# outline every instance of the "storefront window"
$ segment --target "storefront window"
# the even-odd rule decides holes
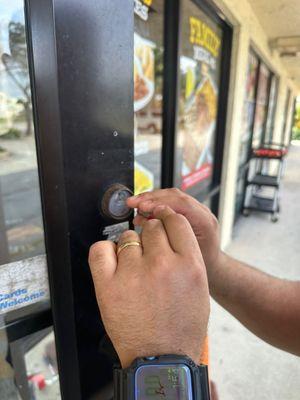
[[[264,143],[268,143],[272,142],[273,133],[274,127],[274,121],[275,115],[276,105],[278,90],[278,79],[274,74],[271,79],[270,95],[268,113],[265,132]]]
[[[269,94],[269,80],[271,72],[263,63],[260,64],[259,73],[257,94],[256,105],[255,118],[254,123],[253,134],[252,147],[255,148],[260,146],[263,139],[264,132],[267,114]]]
[[[24,4],[22,0],[5,0],[0,3],[0,316],[15,309],[49,298],[45,256],[44,236],[36,155],[36,148],[33,127],[32,109],[25,34]]]
[[[274,120],[276,106],[278,82],[277,78],[258,57],[253,51],[250,51],[246,80],[246,88],[243,112],[242,129],[240,151],[236,198],[236,216],[242,211],[245,187],[245,182],[248,172],[249,160],[251,149],[258,147],[262,144],[270,142],[272,140]]]
[[[161,187],[160,186],[161,172],[162,126],[163,90],[163,13],[164,2],[161,0],[137,0],[135,3],[135,23],[134,46],[134,94],[135,150],[135,194]]]
[[[282,128],[281,141],[282,144],[288,144],[288,139],[286,138],[290,136],[290,134],[287,130],[288,115],[290,106],[291,96],[291,91],[288,87],[286,94],[285,105],[283,120]]]
[[[216,130],[221,62],[222,36],[222,29],[191,0],[185,0],[182,13],[182,31],[180,65],[180,87],[177,147],[177,165],[176,178],[177,186],[203,200],[209,192],[211,185],[214,161],[214,149]]]
[[[247,74],[246,83],[246,91],[244,105],[243,110],[242,133],[241,138],[240,155],[239,164],[242,165],[247,162],[248,155],[252,132],[255,106],[256,85],[258,69],[259,62],[256,56],[252,53],[250,53],[249,58]]]

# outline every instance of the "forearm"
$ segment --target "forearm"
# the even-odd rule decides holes
[[[210,291],[215,300],[232,314],[244,325],[255,334],[267,342],[277,347],[295,354],[300,355],[300,282],[293,282],[280,279],[273,277],[234,259],[222,252],[218,265],[208,271]]]

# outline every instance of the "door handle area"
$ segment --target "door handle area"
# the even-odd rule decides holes
[[[101,203],[101,207],[100,211],[103,216],[119,221],[127,219],[132,213],[132,209],[127,206],[126,200],[134,194],[129,188],[121,184],[117,183],[111,185],[105,192],[102,199]]]

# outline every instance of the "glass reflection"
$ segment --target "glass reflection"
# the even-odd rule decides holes
[[[266,125],[265,137],[264,138],[264,143],[268,143],[272,142],[274,126],[274,122],[276,106],[278,87],[278,78],[274,75],[273,74],[271,82],[270,95],[268,113]]]
[[[43,253],[44,249],[43,232],[37,170],[35,141],[33,134],[32,111],[29,75],[28,69],[24,14],[22,1],[4,1],[0,6],[1,21],[0,26],[0,50],[1,54],[0,71],[0,172],[1,197],[0,228],[6,247],[3,245],[1,251],[2,256],[1,263],[13,261]]]
[[[162,125],[163,89],[163,8],[164,2],[161,0],[148,0],[143,2],[143,14],[140,7],[135,8],[134,60],[134,101],[135,151],[135,194],[161,187],[160,186],[161,172]]]
[[[269,85],[269,80],[271,72],[265,65],[261,63],[259,70],[259,76],[257,93],[256,106],[253,134],[252,147],[255,148],[259,147],[262,143],[267,114],[268,101]]]
[[[251,145],[251,139],[253,123],[254,112],[255,106],[255,92],[259,61],[256,56],[250,52],[247,72],[245,97],[243,109],[242,132],[242,136],[241,140],[240,151],[239,165],[242,166],[248,161],[249,152]]]
[[[52,328],[47,328],[33,334],[11,342],[9,340],[5,330],[0,330],[0,369],[1,373],[0,386],[0,398],[7,400],[57,400],[61,399],[57,366],[57,362],[54,336]]]
[[[48,298],[48,285],[45,256],[44,239],[36,155],[36,148],[34,135],[30,83],[28,67],[24,9],[24,0],[5,0],[0,3],[0,315],[32,303]]]
[[[47,306],[45,302],[49,297],[48,283],[44,243],[44,238],[36,157],[36,150],[33,127],[32,110],[25,30],[24,5],[22,0],[5,0],[0,3],[0,399],[12,400],[23,399],[29,400],[48,397],[38,397],[27,377],[24,358],[26,352],[23,348],[28,342],[28,338],[21,339],[16,343],[9,343],[7,332],[11,329],[9,321],[14,319],[17,313],[16,320],[24,315],[26,310],[33,311],[34,303],[38,303],[38,307]]]

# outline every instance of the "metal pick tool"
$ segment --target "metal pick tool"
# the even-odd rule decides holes
[[[144,217],[144,218],[148,218],[151,217],[152,214],[149,212],[143,212],[139,210],[137,210],[137,214]]]

